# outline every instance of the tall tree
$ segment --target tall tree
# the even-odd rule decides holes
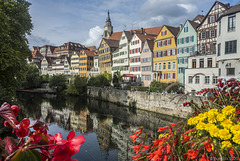
[[[25,77],[25,69],[27,62],[27,58],[29,59],[31,58],[31,54],[30,50],[28,46],[28,41],[26,37],[30,32],[32,28],[31,18],[29,13],[29,9],[30,3],[25,0],[0,0],[0,88],[5,89],[9,94],[14,95],[15,91],[19,87],[20,83]]]

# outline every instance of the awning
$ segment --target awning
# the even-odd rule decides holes
[[[124,74],[120,77],[137,77],[133,74]]]

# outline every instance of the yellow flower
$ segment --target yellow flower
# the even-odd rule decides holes
[[[199,122],[196,127],[198,130],[204,130],[206,125],[205,123],[201,122]]]
[[[223,140],[227,140],[231,138],[232,134],[229,133],[229,130],[226,129],[222,129],[218,131],[218,137]]]
[[[240,134],[236,134],[238,135],[234,135],[233,139],[232,137],[233,142],[238,143],[236,144],[240,144]]]
[[[188,125],[196,125],[199,121],[198,117],[193,117],[195,118],[189,118],[188,121]]]
[[[223,121],[222,120],[221,124],[224,128],[229,129],[233,126],[233,122],[231,120],[227,119]]]
[[[222,149],[226,148],[224,147],[231,148],[232,146],[231,142],[227,141],[223,141],[222,144]]]
[[[209,132],[211,129],[216,127],[217,129],[216,125],[209,123],[207,123],[205,127],[205,130]]]
[[[219,129],[215,126],[211,127],[211,129],[209,131],[210,135],[213,137],[218,137],[218,135]]]
[[[197,117],[199,121],[204,121],[207,117],[207,116],[201,113],[197,116]]]
[[[215,116],[211,116],[211,114],[208,118],[208,122],[211,123],[216,123],[217,122],[215,118]]]
[[[230,128],[230,129],[233,134],[240,134],[240,126],[239,125],[235,125]]]
[[[217,116],[217,121],[221,122],[222,121],[226,119],[226,117],[221,113],[220,112]]]
[[[217,116],[219,113],[217,109],[212,109],[208,111],[208,118],[209,116],[212,117]]]
[[[236,110],[233,106],[227,106],[222,109],[222,113],[226,116],[234,114]]]

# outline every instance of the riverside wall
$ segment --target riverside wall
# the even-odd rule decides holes
[[[88,87],[88,91],[87,92],[88,96],[98,99],[118,104],[120,105],[132,107],[144,110],[160,113],[172,116],[174,116],[182,118],[186,118],[189,113],[191,113],[191,108],[189,107],[183,107],[183,103],[187,101],[193,100],[200,103],[200,100],[198,96],[186,96],[182,97],[182,95],[171,94],[167,94],[155,93],[151,92],[150,94],[146,92],[136,91],[121,90],[112,88],[89,87]]]

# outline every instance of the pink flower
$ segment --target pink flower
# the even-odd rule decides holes
[[[59,133],[55,134],[54,139],[55,140],[57,145],[53,153],[54,158],[52,159],[55,160],[62,161],[66,161],[71,160],[71,156],[72,156],[77,153],[80,149],[81,145],[85,142],[85,137],[84,139],[83,135],[80,135],[74,138],[75,134],[74,130],[73,132],[72,130],[67,137],[67,139],[66,140],[62,140],[62,136],[61,133]]]
[[[29,128],[30,122],[30,120],[25,118],[25,119],[22,120],[19,125],[18,129],[15,129],[16,135],[19,137],[24,137],[28,135],[29,131],[28,126]]]

